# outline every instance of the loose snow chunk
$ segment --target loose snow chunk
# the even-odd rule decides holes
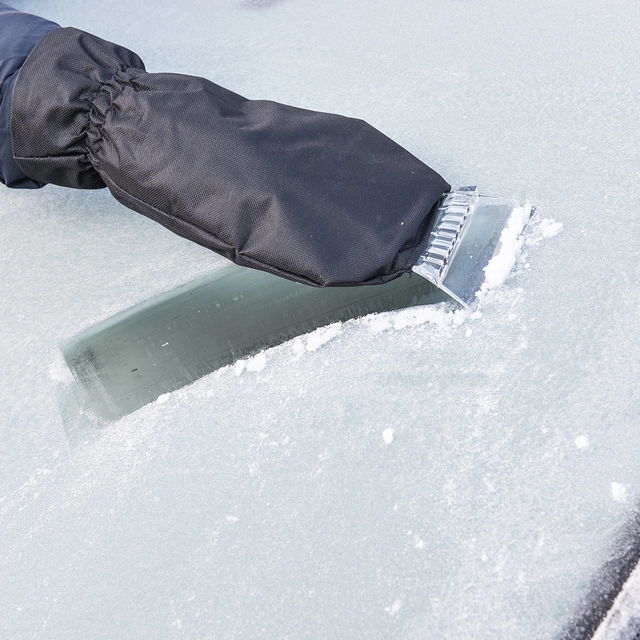
[[[401,609],[403,604],[402,600],[398,598],[394,602],[391,606],[385,608],[385,611],[391,615],[391,616],[395,616],[400,610]]]
[[[292,348],[297,360],[302,356],[305,351],[305,346],[303,340],[300,338],[296,338],[292,344]]]
[[[536,221],[532,226],[531,231],[525,243],[530,246],[536,245],[544,239],[556,236],[563,228],[563,224],[559,222],[556,222],[552,219],[548,218],[544,218]]]
[[[170,391],[169,393],[162,394],[156,399],[155,404],[159,405],[163,404],[168,401],[171,395]]]
[[[413,307],[396,312],[393,317],[395,330],[401,330],[407,327],[417,326],[427,323],[442,326],[449,325],[454,318],[454,314],[446,311],[444,307],[433,305],[426,305],[422,307]]]
[[[582,434],[578,436],[575,440],[575,445],[578,449],[582,450],[586,449],[589,445],[589,440],[587,435]]]
[[[556,236],[563,228],[563,224],[550,219],[544,218],[540,223],[540,230],[544,238],[548,238]]]
[[[386,317],[380,315],[376,315],[367,321],[368,326],[372,333],[376,334],[381,333],[387,330],[392,328],[392,324],[390,320]]]
[[[453,324],[458,326],[464,323],[468,315],[466,310],[462,309],[458,310],[453,313]]]
[[[71,372],[67,366],[61,361],[57,361],[50,364],[49,369],[49,375],[54,381],[62,383],[66,385],[71,384],[74,380],[73,376]]]
[[[394,429],[390,428],[386,428],[383,432],[382,436],[385,443],[386,444],[388,445],[392,443],[394,438]]]
[[[611,482],[611,495],[614,501],[621,503],[625,503],[628,502],[628,487],[627,485],[615,482]]]
[[[315,351],[325,344],[337,337],[341,332],[341,323],[335,323],[326,327],[318,329],[313,332],[307,337],[306,350],[310,352]]]
[[[247,361],[246,366],[247,371],[260,373],[259,372],[263,371],[266,366],[267,362],[267,358],[265,353],[259,353],[259,354],[251,358]]]

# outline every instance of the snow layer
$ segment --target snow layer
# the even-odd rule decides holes
[[[86,432],[68,432],[68,382],[57,345],[92,323],[222,265],[221,259],[119,206],[106,192],[77,192],[51,187],[39,192],[0,192],[0,321],[0,636],[11,638],[480,638],[552,638],[566,626],[620,527],[634,510],[640,484],[640,322],[640,176],[636,159],[640,142],[640,6],[633,0],[611,3],[565,0],[427,0],[204,2],[113,0],[108,7],[76,0],[21,0],[15,5],[128,45],[142,56],[150,70],[202,74],[241,94],[361,117],[383,130],[456,184],[468,184],[538,206],[510,278],[487,294],[475,315],[445,304],[367,318],[312,334],[215,373],[113,424],[98,426],[86,415]],[[612,482],[625,487],[625,502],[614,500]],[[393,443],[384,444],[386,429],[393,429]],[[575,443],[583,433],[589,446]]]

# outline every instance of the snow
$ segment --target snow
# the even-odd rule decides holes
[[[512,270],[520,253],[523,241],[521,234],[530,216],[531,206],[523,206],[515,209],[511,214],[501,234],[497,251],[484,269],[485,277],[484,281],[479,292],[481,296],[491,289],[495,288],[503,284]]]
[[[111,425],[74,413],[84,430],[70,430],[71,382],[58,346],[82,329],[136,303],[220,267],[225,261],[120,206],[106,191],[82,192],[49,187],[39,192],[0,191],[0,323],[0,637],[16,638],[139,638],[544,638],[559,637],[636,506],[640,480],[640,323],[640,176],[637,165],[640,112],[640,10],[636,2],[499,0],[342,3],[338,0],[171,2],[112,1],[108,9],[78,0],[21,0],[18,6],[129,46],[140,54],[150,70],[201,74],[241,94],[365,118],[440,172],[452,185],[479,184],[480,190],[537,206],[512,264],[504,282],[489,290],[474,314],[448,303],[379,315],[328,327],[227,367]],[[395,438],[387,446],[383,433],[391,427]]]
[[[171,396],[171,393],[164,393],[166,394],[161,394],[155,401],[155,405],[159,405],[163,404],[169,400]]]
[[[267,359],[265,353],[260,353],[255,356],[247,361],[246,366],[246,370],[250,372],[254,372],[258,373],[264,370],[267,363]]]
[[[335,323],[333,324],[316,330],[309,334],[306,340],[306,351],[312,352],[317,350],[341,334],[341,323]]]
[[[629,487],[624,484],[616,482],[611,482],[611,495],[614,501],[621,503],[625,503],[628,502]]]
[[[544,238],[549,238],[554,236],[558,234],[563,228],[563,224],[559,222],[556,222],[552,219],[546,219],[546,218],[541,221],[540,226],[541,231]]]
[[[583,450],[589,447],[589,440],[587,435],[583,434],[580,434],[575,440],[575,445],[578,449]]]
[[[64,362],[61,356],[59,359],[49,365],[49,375],[51,380],[67,385],[73,384],[73,376],[71,372]]]
[[[390,428],[386,428],[383,432],[382,435],[384,442],[388,445],[392,443],[394,439],[394,429],[389,427]]]
[[[391,606],[385,608],[385,610],[390,614],[388,615],[394,616],[399,612],[402,607],[403,602],[401,602],[403,601],[399,598],[395,600]]]

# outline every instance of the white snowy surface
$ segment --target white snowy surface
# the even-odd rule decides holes
[[[72,447],[58,407],[68,380],[59,351],[60,342],[117,311],[220,266],[223,260],[118,205],[105,191],[85,193],[49,187],[39,192],[0,192],[0,354],[0,636],[10,638],[409,638],[552,638],[566,627],[620,528],[635,508],[640,484],[640,173],[637,166],[640,143],[640,5],[634,0],[606,3],[593,0],[366,0],[244,0],[87,3],[79,0],[21,0],[14,5],[127,45],[141,55],[150,70],[200,74],[241,94],[361,117],[388,134],[441,173],[453,185],[467,184],[538,206],[511,277],[487,295],[474,315],[446,305],[390,313],[329,327],[216,373],[113,424]],[[385,430],[393,429],[393,442],[385,445]]]

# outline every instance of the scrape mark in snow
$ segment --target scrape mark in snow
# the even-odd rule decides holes
[[[309,334],[306,343],[306,350],[309,352],[315,351],[338,336],[342,330],[341,323],[335,323],[326,327],[318,329]]]
[[[627,485],[615,482],[611,482],[611,495],[614,501],[621,503],[628,503],[628,487]]]
[[[454,321],[454,317],[457,312],[452,312],[447,310],[444,305],[431,305],[422,307],[414,307],[396,312],[392,312],[393,328],[396,330],[401,330],[405,328],[429,323],[440,326],[445,326],[449,325]]]
[[[394,429],[392,428],[388,428],[383,431],[383,432],[382,436],[385,443],[386,444],[388,445],[392,443],[394,438]]]
[[[385,611],[391,615],[391,616],[395,616],[400,610],[401,609],[403,604],[402,600],[398,598],[394,602],[391,606],[385,608]]]
[[[373,334],[378,334],[391,329],[398,331],[427,324],[433,325],[435,329],[444,330],[462,325],[469,320],[475,320],[482,317],[482,313],[478,311],[471,313],[465,309],[453,308],[451,303],[439,303],[402,309],[397,311],[385,312],[367,317],[360,320]],[[467,329],[467,336],[472,335]]]
[[[451,301],[376,314],[344,323],[337,322],[296,338],[289,343],[295,360],[299,360],[307,353],[316,351],[355,325],[364,326],[374,335],[390,330],[400,331],[426,324],[432,325],[438,332],[448,336],[459,326],[483,317],[482,310],[471,311],[458,308]],[[516,264],[522,266],[526,261],[526,252],[522,247],[535,245],[543,239],[557,235],[564,226],[552,219],[541,219],[536,215],[529,221],[532,206],[524,205],[513,210],[505,228],[502,232],[498,250],[485,269],[485,279],[479,294],[479,301],[482,305],[486,303],[520,299],[515,295],[525,293],[521,287],[507,292],[500,289]],[[262,353],[250,359],[237,361],[233,366],[237,376],[247,371],[261,372],[267,364],[267,356]],[[522,351],[529,347],[524,338],[513,351]],[[473,329],[467,325],[464,331],[467,338],[473,334]],[[517,314],[511,313],[507,320],[515,322],[518,318]],[[528,223],[526,232],[522,233],[524,226]]]
[[[259,10],[263,9],[267,9],[280,4],[286,0],[243,0],[239,3],[241,7],[247,9],[255,9]]]

